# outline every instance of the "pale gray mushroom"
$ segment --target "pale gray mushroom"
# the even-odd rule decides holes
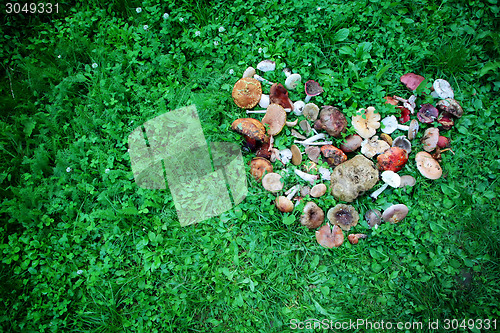
[[[269,106],[270,102],[269,95],[265,94],[263,94],[262,93],[261,98],[259,101],[259,106],[263,108],[267,108]]]
[[[272,71],[274,71],[276,67],[276,63],[274,61],[268,60],[263,60],[257,65],[257,69],[263,72]]]
[[[269,85],[273,85],[274,83],[256,74],[254,74],[253,77],[254,78],[259,81],[265,83]]]
[[[404,136],[400,136],[393,140],[392,148],[393,147],[398,147],[403,149],[407,151],[408,155],[411,153],[411,142]]]
[[[242,78],[252,77],[254,77],[252,76],[256,74],[255,68],[252,67],[248,67],[244,72]]]
[[[450,98],[454,99],[454,93],[452,88],[449,82],[443,79],[436,79],[433,84],[433,88],[434,90],[431,94],[432,97],[444,99]]]
[[[369,227],[370,228],[377,228],[377,226],[381,224],[381,219],[382,215],[380,211],[375,209],[371,209],[367,211],[365,215],[365,220],[366,220]]]
[[[309,103],[305,105],[302,114],[308,119],[312,121],[314,121],[318,118],[319,112],[320,111],[318,106],[316,104],[312,103]]]
[[[282,190],[283,186],[283,183],[281,182],[282,176],[276,173],[267,173],[262,179],[262,184],[264,188],[265,189],[273,193],[276,193]]]
[[[408,139],[411,140],[415,139],[419,129],[419,123],[416,119],[412,119],[414,120],[411,120],[408,132]]]
[[[372,158],[376,155],[381,154],[391,147],[389,145],[386,141],[380,140],[378,140],[378,136],[374,136],[370,139],[364,139],[361,145],[361,153],[367,157]]]

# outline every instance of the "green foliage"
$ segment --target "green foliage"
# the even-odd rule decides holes
[[[377,321],[423,321],[448,318],[498,318],[499,213],[498,208],[500,158],[499,103],[499,9],[497,1],[329,1],[319,4],[308,1],[266,2],[251,0],[222,1],[209,5],[202,1],[116,1],[106,3],[59,1],[63,10],[56,16],[2,16],[0,61],[2,65],[0,131],[1,250],[0,273],[0,326],[4,332],[118,331],[133,332],[234,331],[238,332],[287,331],[292,319],[326,318],[337,322],[367,318]],[[366,195],[352,203],[360,214],[371,208],[384,209],[392,203],[405,203],[411,209],[408,218],[396,225],[386,225],[370,231],[362,220],[355,231],[370,233],[370,238],[354,246],[348,244],[331,251],[318,246],[312,232],[299,225],[302,203],[291,214],[280,214],[274,207],[274,197],[249,176],[249,195],[238,207],[195,226],[180,228],[170,190],[144,190],[135,185],[127,149],[127,134],[146,121],[170,110],[196,103],[207,142],[241,142],[241,137],[228,129],[234,120],[246,115],[232,103],[231,88],[247,66],[254,66],[263,59],[276,60],[277,70],[263,75],[271,81],[283,81],[285,66],[321,84],[325,92],[313,99],[319,105],[336,105],[348,117],[372,104],[383,117],[395,112],[382,98],[387,95],[408,95],[398,77],[411,71],[429,79],[445,78],[452,84],[465,112],[449,133],[454,154],[443,153],[444,177],[434,182],[421,177],[412,162],[402,171],[418,178],[414,189],[387,189],[374,204]],[[278,148],[289,147],[293,142],[287,130],[275,140]],[[325,210],[337,204],[330,195],[316,201]],[[286,189],[296,183],[292,166],[284,179]],[[301,89],[289,92],[293,101],[305,98]],[[426,81],[419,93],[430,92]],[[244,154],[247,163],[253,156]]]

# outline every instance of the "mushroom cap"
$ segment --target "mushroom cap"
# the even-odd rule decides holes
[[[303,120],[299,122],[299,126],[308,136],[312,129],[308,121],[304,119],[305,120]]]
[[[407,151],[401,148],[397,147],[391,147],[383,153],[378,156],[377,159],[378,167],[380,171],[385,171],[389,170],[395,172],[399,172],[408,161],[408,155]]]
[[[423,76],[412,73],[407,73],[400,77],[400,80],[408,89],[413,91],[417,89],[421,82],[425,80]]]
[[[400,115],[398,121],[403,124],[409,121],[410,121],[410,115],[411,111],[407,108],[403,106],[398,106],[398,107],[400,110]]]
[[[293,202],[286,197],[284,196],[280,196],[275,200],[275,204],[279,211],[280,210],[282,212],[288,213],[293,211],[294,207],[294,206]]]
[[[323,222],[325,217],[323,211],[316,203],[312,202],[307,202],[303,210],[303,214],[301,215],[300,220],[301,225],[308,227],[310,229],[314,229],[320,226]]]
[[[326,159],[327,163],[331,166],[336,166],[346,161],[347,161],[347,157],[344,152],[340,149],[332,145],[323,145],[321,148],[321,152]]]
[[[254,68],[250,66],[250,67],[247,68],[244,72],[242,76],[242,78],[249,78],[254,77],[252,76],[256,74],[255,68]]]
[[[296,144],[292,145],[290,149],[292,152],[292,164],[296,165],[300,165],[302,161],[302,155],[300,149],[295,145]]]
[[[323,196],[326,192],[327,188],[326,185],[321,183],[314,186],[310,191],[310,195],[313,197],[317,198]]]
[[[310,80],[305,83],[305,91],[306,95],[311,96],[316,96],[320,94],[324,91],[322,87],[319,84],[319,83],[313,80]]]
[[[408,154],[412,153],[411,152],[411,143],[404,135],[396,138],[393,142],[392,146],[401,148],[407,151]]]
[[[442,149],[449,147],[450,147],[451,141],[449,138],[440,135],[438,139],[438,141],[437,146]]]
[[[262,184],[264,188],[265,189],[270,192],[275,193],[281,191],[283,187],[283,183],[281,182],[282,176],[276,173],[267,173],[262,179]]]
[[[383,125],[382,131],[383,133],[390,134],[397,130],[398,126],[398,122],[395,116],[391,115],[392,116],[385,117],[381,122],[384,126]]]
[[[309,103],[304,106],[302,113],[306,118],[312,121],[315,121],[318,117],[319,112],[319,108],[316,104],[312,103]]]
[[[381,133],[380,136],[381,139],[389,144],[389,146],[392,146],[393,144],[393,140],[391,136],[389,134],[385,133]]]
[[[380,211],[375,209],[369,209],[365,214],[365,220],[366,220],[369,227],[369,228],[373,228],[376,225],[380,225],[381,223],[381,221],[382,215]]]
[[[319,147],[315,146],[308,146],[305,148],[305,152],[310,160],[316,163],[318,163],[319,159],[319,155],[321,154],[321,151]]]
[[[447,130],[451,129],[454,125],[454,121],[451,115],[452,114],[450,114],[446,112],[442,112],[439,116],[437,120],[437,121],[440,125],[439,128],[443,130]]]
[[[302,101],[295,101],[293,105],[293,110],[294,114],[298,116],[302,115],[304,107],[305,107],[305,103]]]
[[[442,174],[442,169],[437,161],[428,153],[423,151],[416,154],[415,160],[416,162],[417,168],[423,176],[429,179],[433,179],[434,180],[440,178]]]
[[[301,75],[299,74],[292,74],[288,76],[285,82],[285,87],[290,90],[294,90],[301,82]]]
[[[265,108],[267,108],[269,106],[270,102],[269,95],[263,94],[262,94],[260,99],[258,103],[260,107]]]
[[[382,218],[385,222],[396,223],[397,223],[402,220],[406,217],[409,211],[407,206],[403,204],[397,204],[391,206],[383,212],[382,217]]]
[[[253,108],[257,105],[260,100],[262,94],[262,90],[261,83],[257,80],[251,77],[244,77],[236,82],[233,88],[232,93],[232,97],[236,105],[242,108],[247,109]]]
[[[293,103],[290,99],[288,93],[288,92],[284,86],[280,83],[275,83],[271,86],[269,95],[270,101],[270,103],[278,104],[285,108],[293,109],[294,108]]]
[[[428,128],[424,133],[424,135],[421,140],[423,147],[425,151],[429,152],[435,149],[437,145],[439,138],[439,129],[437,128],[431,127],[433,128]]]
[[[267,159],[260,157],[254,157],[249,163],[251,169],[250,171],[251,175],[255,178],[255,180],[259,182],[262,178],[265,172],[269,173],[268,174],[273,172],[273,168],[271,163]]]
[[[257,150],[256,155],[256,157],[259,157],[271,160],[272,152],[270,149],[270,143],[268,142],[266,142],[262,144],[262,146]]]
[[[266,130],[263,124],[259,121],[255,119],[251,118],[239,118],[234,121],[231,126],[231,130],[255,140],[262,141],[267,141]]]
[[[336,137],[340,137],[342,133],[346,131],[347,124],[347,120],[345,116],[338,108],[332,106],[326,105],[328,106],[323,106],[319,115],[319,119],[320,123],[319,122],[320,129],[324,130],[330,135]]]
[[[438,113],[439,113],[437,108],[430,104],[427,103],[422,105],[420,109],[417,113],[417,117],[420,122],[425,123],[431,123],[438,117]]]
[[[268,124],[269,126],[268,131],[268,135],[274,136],[281,132],[282,128],[285,126],[286,120],[286,113],[284,109],[281,105],[275,104],[270,104],[267,109],[266,113],[263,118],[261,122],[263,124]]]
[[[412,140],[417,137],[416,136],[418,132],[419,128],[419,124],[417,120],[416,119],[412,119],[410,123],[408,133],[408,139],[411,140]]]
[[[257,69],[263,72],[271,71],[275,70],[276,66],[275,62],[270,60],[264,60],[260,62],[259,62],[257,66]]]
[[[348,202],[351,202],[359,196],[362,193],[371,189],[379,181],[379,173],[375,168],[373,162],[362,155],[357,155],[336,167],[331,174],[331,192],[335,199]]]
[[[401,179],[401,181],[399,187],[402,188],[406,187],[407,186],[414,186],[416,183],[416,181],[414,177],[410,175],[404,175],[400,177]]]
[[[342,230],[349,231],[351,227],[356,226],[359,220],[359,215],[353,206],[349,205],[341,204],[337,204],[336,206],[328,210],[327,216],[328,220],[333,224],[338,225]]]
[[[391,96],[387,96],[383,98],[386,100],[385,104],[389,104],[395,106],[397,106],[399,102]]]
[[[310,192],[311,188],[308,186],[302,186],[300,189],[300,196],[304,197],[310,194]]]
[[[400,186],[401,180],[400,176],[396,173],[390,170],[386,170],[381,173],[381,176],[382,180],[390,186],[394,188],[396,188]]]
[[[361,109],[357,112],[362,114],[352,117],[352,125],[356,131],[362,138],[367,139],[371,137],[376,134],[376,130],[380,127],[380,122],[381,117],[379,113],[375,113],[375,107],[369,107],[366,109]]]
[[[353,152],[358,149],[359,149],[363,140],[359,135],[355,134],[346,137],[344,141],[339,147],[344,153],[348,153]]]
[[[378,136],[374,136],[370,139],[365,139],[361,144],[361,153],[367,157],[369,158],[373,158],[374,156],[382,153],[389,149],[390,147],[388,143],[382,140],[378,140]]]
[[[317,243],[326,248],[330,248],[342,246],[344,239],[343,231],[335,224],[332,229],[328,223],[315,232]]]
[[[447,98],[447,99],[439,101],[436,106],[437,106],[437,108],[443,112],[447,112],[458,118],[460,118],[463,114],[463,109],[459,103],[455,99],[451,98]]]
[[[352,234],[348,235],[348,241],[353,245],[359,244],[358,243],[360,238],[361,239],[366,239],[368,236],[365,234],[357,233],[359,234]]]
[[[285,165],[292,159],[293,155],[293,154],[291,150],[287,148],[279,151],[280,158],[282,163]]]
[[[436,79],[433,84],[434,93],[431,95],[435,95],[438,97],[442,99],[450,98],[454,98],[454,93],[452,88],[449,82],[443,79]]]

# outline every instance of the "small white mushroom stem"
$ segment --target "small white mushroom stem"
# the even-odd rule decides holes
[[[259,81],[270,85],[273,85],[274,83],[256,74],[253,77]]]
[[[397,127],[397,129],[404,131],[408,131],[409,130],[409,126],[405,125],[398,124]]]
[[[266,110],[246,110],[246,113],[249,114],[264,114],[268,111]],[[286,112],[290,112],[292,110],[289,108],[284,108],[284,109]]]
[[[292,199],[295,195],[300,189],[300,185],[297,184],[289,189],[289,190],[285,192],[285,196],[286,195],[288,200],[292,200]]]
[[[296,120],[292,122],[290,121],[291,122],[287,121],[286,123],[286,126],[291,127],[293,127],[297,125],[298,121],[298,119],[296,119]]]
[[[320,139],[323,139],[327,137],[328,136],[324,133],[319,133],[321,134],[317,134],[310,137],[305,140],[304,139],[304,143],[308,143],[316,141]]]
[[[384,185],[370,195],[370,197],[374,199],[375,201],[377,198],[389,185],[388,183],[384,183]]]
[[[308,103],[311,99],[313,96],[307,95],[305,99],[304,98],[304,103]]]
[[[333,141],[314,142],[308,142],[295,140],[294,143],[296,143],[301,144],[305,146],[312,145],[310,146],[318,145],[320,146],[325,145],[329,145],[333,144]]]
[[[312,132],[316,134],[314,135],[318,135],[318,132],[313,128],[311,128]]]
[[[297,169],[294,170],[294,171],[300,178],[313,184],[319,177],[320,176],[316,175],[309,174]]]

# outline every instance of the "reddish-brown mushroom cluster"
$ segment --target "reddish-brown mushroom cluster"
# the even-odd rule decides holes
[[[375,186],[381,177],[384,184],[370,195],[374,202],[387,187],[408,189],[417,182],[410,174],[401,176],[396,173],[403,170],[413,153],[417,169],[427,179],[439,179],[442,174],[440,154],[450,147],[450,139],[438,133],[451,129],[454,123],[453,118],[462,117],[463,111],[459,103],[455,100],[449,83],[443,80],[436,80],[432,95],[441,99],[434,105],[427,103],[421,105],[416,113],[417,95],[413,94],[407,98],[396,96],[385,97],[387,103],[395,106],[396,114],[383,119],[373,106],[362,108],[351,119],[352,131],[357,134],[344,135],[348,130],[348,122],[344,114],[338,107],[327,105],[320,108],[314,103],[308,103],[311,98],[325,92],[316,81],[310,80],[305,83],[306,102],[291,100],[287,89],[295,89],[300,81],[300,74],[292,74],[290,69],[284,69],[287,79],[284,86],[280,83],[273,83],[247,69],[246,74],[255,77],[239,79],[233,90],[233,99],[238,106],[248,109],[265,99],[260,82],[270,84],[269,101],[264,111],[246,111],[247,114],[266,113],[260,121],[253,118],[242,118],[234,120],[231,129],[243,135],[248,150],[257,151],[256,156],[249,162],[251,175],[269,192],[276,194],[275,205],[283,213],[293,213],[296,203],[307,199],[299,222],[310,229],[320,228],[316,232],[317,242],[324,247],[331,248],[340,246],[344,240],[343,231],[348,231],[358,223],[359,215],[353,206],[346,204],[337,204],[326,212],[315,203],[314,199],[331,194],[332,199],[349,203]],[[383,214],[376,210],[368,210],[364,216],[370,228],[375,228],[384,221],[394,223],[401,221],[408,213],[408,206],[397,204],[386,209]],[[290,147],[279,150],[274,145],[274,136],[282,135],[284,125],[292,127],[288,132],[297,139]],[[413,92],[426,80],[421,76],[409,72],[401,77],[401,81]],[[362,233],[354,233],[346,236],[352,245],[369,236]],[[412,152],[412,143],[418,138],[424,151]],[[297,178],[287,192],[281,194],[294,173]],[[427,127],[422,135],[418,133],[420,125]],[[391,133],[407,132],[392,139]],[[297,118],[292,122],[286,120],[289,114]],[[292,165],[293,173],[288,172],[289,161]],[[267,65],[256,68],[272,68]],[[437,127],[427,125],[436,122]],[[328,222],[323,226],[326,215]],[[331,182],[329,187],[323,182]]]

